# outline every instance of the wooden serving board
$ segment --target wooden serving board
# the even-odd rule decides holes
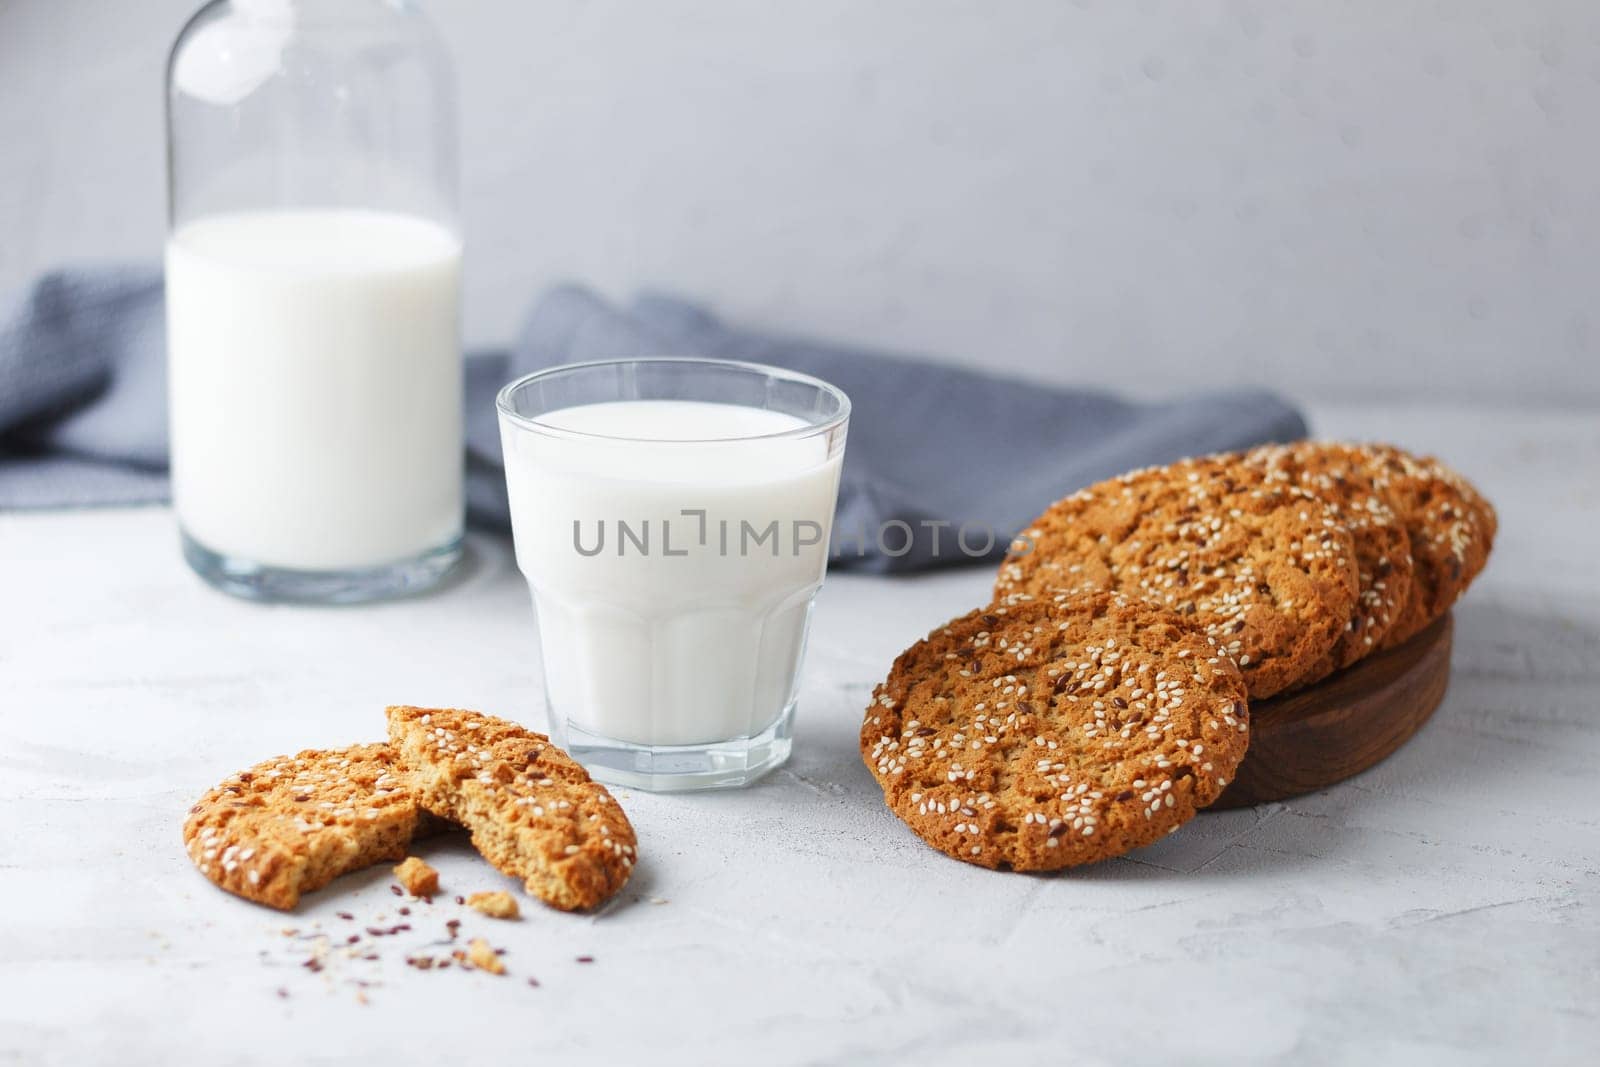
[[[1236,808],[1292,797],[1323,789],[1366,770],[1390,755],[1420,729],[1441,702],[1448,686],[1453,627],[1449,613],[1403,645],[1370,657],[1305,690],[1251,704],[1251,736],[1248,752],[1235,778],[1209,810]]]

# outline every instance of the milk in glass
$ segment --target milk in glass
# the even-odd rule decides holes
[[[536,420],[549,433],[504,433],[508,486],[519,567],[528,578],[535,601],[551,715],[590,733],[643,746],[696,745],[761,734],[793,704],[811,600],[823,579],[842,456],[823,436],[782,436],[809,425],[793,414],[733,404],[649,399],[584,404],[540,414]]]

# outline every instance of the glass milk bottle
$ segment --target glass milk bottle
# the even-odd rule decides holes
[[[168,73],[169,236],[166,255],[172,491],[185,557],[201,576],[229,593],[267,600],[352,601],[399,595],[435,584],[460,557],[463,518],[462,375],[458,318],[461,244],[457,228],[456,103],[452,66],[434,29],[408,0],[214,0],[190,19],[173,48]]]

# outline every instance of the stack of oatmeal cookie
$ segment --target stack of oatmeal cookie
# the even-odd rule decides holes
[[[1465,479],[1440,462],[1390,446],[1305,442],[1187,460],[1106,480],[1054,503],[1019,536],[998,574],[992,604],[951,623],[901,655],[869,707],[861,734],[861,750],[893,810],[928,842],[956,857],[988,866],[1047,869],[1118,855],[1171,831],[1217,797],[1244,755],[1248,734],[1248,702],[1307,687],[1373,653],[1403,643],[1443,615],[1484,567],[1497,528],[1494,509]]]

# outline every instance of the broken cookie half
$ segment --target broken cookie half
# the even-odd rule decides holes
[[[594,908],[620,890],[630,877],[637,855],[637,840],[629,821],[610,793],[547,737],[507,721],[473,711],[394,706],[387,709],[390,743],[404,769],[405,785],[426,811],[466,826],[476,849],[498,869],[523,881],[527,892],[564,911]]]
[[[433,828],[434,820],[422,813],[416,796],[405,783],[393,751],[388,745],[369,744],[334,750],[308,750],[270,760],[231,776],[207,792],[190,810],[182,831],[186,849],[200,871],[222,889],[253,901],[283,910],[294,908],[302,894],[321,887],[344,873],[405,856],[409,841]]]

